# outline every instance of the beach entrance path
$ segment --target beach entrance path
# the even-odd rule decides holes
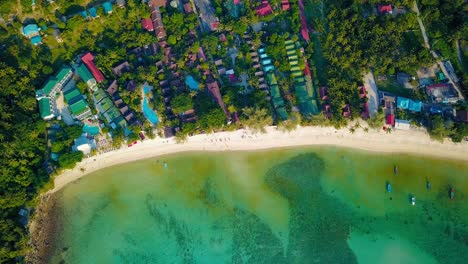
[[[371,117],[375,115],[377,113],[378,107],[378,89],[373,75],[371,71],[364,76],[364,85],[368,94],[367,94],[369,105],[369,112]]]

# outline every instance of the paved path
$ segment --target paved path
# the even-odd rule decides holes
[[[446,77],[448,78],[450,82],[456,90],[460,99],[464,100],[463,94],[460,90],[458,86],[453,80],[451,76],[448,72],[445,66],[435,51],[431,50],[431,49],[428,37],[426,31],[426,29],[422,21],[417,3],[417,1],[414,1],[413,10],[417,14],[417,18],[425,44],[425,47],[430,50],[430,52],[434,58],[435,58],[437,63]]]
[[[364,85],[367,91],[368,102],[369,104],[369,113],[371,117],[375,115],[377,113],[378,109],[378,89],[373,75],[372,72],[370,72],[364,76]]]

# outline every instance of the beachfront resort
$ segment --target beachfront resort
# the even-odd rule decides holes
[[[339,127],[355,119],[371,120],[372,128],[388,131],[418,129],[422,126],[430,127],[434,118],[462,126],[467,122],[460,86],[459,79],[450,61],[439,64],[429,61],[413,72],[398,70],[394,73],[370,73],[347,85],[346,90],[341,90],[323,77],[332,63],[324,64],[325,57],[319,51],[326,43],[318,38],[319,29],[315,28],[307,11],[314,7],[309,1],[262,1],[256,2],[235,0],[225,1],[174,1],[152,0],[139,3],[137,12],[124,1],[95,3],[80,7],[78,12],[64,15],[61,19],[68,25],[76,20],[92,28],[95,24],[127,14],[135,14],[129,24],[137,27],[133,33],[144,45],[127,44],[115,49],[102,38],[96,47],[83,47],[71,55],[71,60],[63,60],[55,75],[50,75],[36,94],[40,116],[49,123],[50,163],[47,170],[52,171],[62,154],[71,155],[67,151],[81,151],[86,156],[109,151],[122,146],[131,147],[140,140],[154,137],[183,139],[189,135],[242,128],[248,124],[245,119],[253,118],[245,108],[265,109],[275,124],[331,124]],[[41,30],[53,25],[26,24],[22,28],[22,33],[34,45],[58,44],[58,39],[42,42],[48,37]],[[404,6],[374,5],[372,15],[379,19],[392,19],[396,21],[412,11]],[[60,133],[64,126],[80,126],[83,133],[73,140],[74,145],[58,149],[55,134]],[[239,19],[250,23],[241,25],[235,23]],[[47,5],[57,6],[52,2]]]
[[[448,6],[445,1],[374,0],[369,1],[320,0],[74,0],[0,0],[0,123],[3,178],[0,182],[5,219],[0,240],[7,250],[0,250],[0,263],[24,256],[24,237],[30,206],[42,190],[52,188],[52,178],[58,174],[55,189],[93,171],[121,163],[183,151],[214,151],[247,150],[308,145],[336,145],[373,151],[400,152],[465,159],[468,130],[467,79],[468,41],[466,37],[466,22],[463,18],[464,1],[455,1]],[[403,190],[396,177],[381,185],[381,191],[389,195]],[[418,193],[414,208],[418,208],[425,198]]]

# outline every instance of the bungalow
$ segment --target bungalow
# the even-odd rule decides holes
[[[143,20],[142,18],[141,25],[142,23],[142,28],[148,31],[149,32],[153,32],[154,30],[153,24],[151,18],[144,18]]]
[[[87,19],[88,18],[88,14],[87,14],[86,10],[82,10],[82,11],[78,13],[85,19]]]
[[[369,111],[369,107],[368,102],[366,102],[362,105],[362,109],[361,116],[363,119],[368,119],[370,116]]]
[[[457,91],[456,91],[452,85],[453,84],[446,83],[448,84],[442,83],[441,84],[437,84],[429,85],[426,86],[426,92],[428,96],[432,99],[432,101],[439,103],[456,103],[459,99]]]
[[[131,81],[128,81],[126,85],[126,89],[131,92],[134,92],[136,89],[137,85],[135,81],[133,80],[129,80]]]
[[[230,118],[230,115],[226,107],[223,102],[218,83],[212,75],[208,75],[207,77],[206,86],[211,95],[217,103],[221,108],[225,114],[228,119]]]
[[[150,5],[151,17],[151,18],[155,32],[156,37],[160,40],[164,39],[167,35],[164,26],[162,22],[162,19],[160,11],[159,6],[152,4]],[[157,1],[152,1],[152,3],[155,2],[159,2]]]
[[[320,97],[324,102],[327,98],[327,88],[325,87],[320,87],[319,94],[320,92]]]
[[[193,10],[191,2],[186,2],[188,3],[184,3],[183,8],[184,8],[184,12],[187,14],[193,13]]]
[[[256,11],[258,16],[265,16],[269,15],[273,13],[273,11],[269,2],[267,1],[269,0],[265,0],[257,7]]]
[[[343,116],[347,118],[350,118],[351,116],[351,110],[349,104],[346,104],[343,108]]]
[[[468,123],[468,110],[457,110],[456,113],[457,120],[460,122]]]
[[[386,116],[386,123],[387,125],[391,125],[392,127],[395,126],[395,115],[391,114],[390,114]]]
[[[406,120],[396,119],[395,120],[395,129],[408,130],[410,129],[410,122]]]
[[[75,151],[79,151],[83,152],[84,155],[89,155],[91,151],[91,150],[96,148],[96,143],[94,139],[89,139],[85,136],[83,135],[78,138],[74,140],[74,144],[71,148]]]
[[[167,4],[168,0],[150,0],[149,3],[150,6],[161,7],[165,7]]]
[[[82,62],[85,64],[94,77],[96,81],[96,82],[100,83],[101,82],[105,79],[103,75],[96,66],[93,61],[94,60],[94,56],[89,52],[86,53],[86,54],[81,57]]]
[[[84,64],[80,64],[76,69],[77,72],[80,77],[88,86],[91,90],[96,91],[97,87],[97,83],[96,80],[92,75],[88,69]]]
[[[126,1],[124,0],[116,0],[116,3],[120,8],[124,8],[126,5]]]
[[[378,12],[382,15],[388,14],[392,14],[393,13],[392,9],[392,5],[390,4],[386,4],[388,5],[379,5],[378,8]]]
[[[55,113],[54,108],[50,99],[51,98],[45,97],[41,97],[43,98],[39,99],[39,110],[41,117],[42,118],[47,121],[53,119],[55,116],[54,111]]]
[[[112,12],[112,5],[110,1],[107,1],[102,4],[102,5],[104,9],[105,14],[111,14]]]
[[[61,68],[56,74],[55,76],[49,78],[49,79],[43,87],[42,89],[36,91],[36,99],[39,100],[44,97],[49,97],[53,98],[68,82],[71,78],[73,74],[72,69],[68,66],[65,65],[61,67]]]
[[[359,91],[359,97],[361,98],[365,98],[367,94],[367,92],[365,86],[360,86],[358,87]]]
[[[165,127],[164,130],[164,137],[167,138],[173,137],[175,133],[174,128],[170,127]]]
[[[129,72],[131,70],[130,65],[127,61],[124,62],[116,66],[112,69],[113,74],[119,76],[119,77],[125,72]]]
[[[91,7],[88,11],[90,15],[92,18],[96,18],[98,17],[96,7]]]
[[[109,86],[107,89],[107,93],[111,96],[112,96],[118,92],[118,85],[116,80],[114,80]]]
[[[327,118],[330,118],[332,115],[331,110],[331,106],[328,104],[327,103],[324,107],[324,113]]]
[[[284,11],[289,10],[290,8],[290,4],[288,0],[282,0],[281,4],[283,12]]]

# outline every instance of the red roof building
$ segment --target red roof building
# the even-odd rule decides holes
[[[380,5],[378,6],[378,10],[380,14],[391,14],[393,13],[391,4],[387,4],[389,5]]]
[[[93,76],[98,83],[103,81],[105,79],[103,75],[95,65],[93,61],[94,60],[94,56],[89,52],[86,53],[86,54],[81,57],[81,59],[90,71]]]
[[[386,124],[393,126],[395,125],[395,116],[392,114],[390,114],[386,116]]]
[[[239,0],[235,0],[233,1],[235,5],[240,4],[241,1]]]
[[[283,12],[284,11],[289,10],[290,8],[290,4],[288,0],[282,0],[281,4]]]
[[[368,102],[365,102],[363,105],[362,111],[361,113],[361,117],[364,119],[368,119],[370,117],[369,112]]]
[[[362,98],[366,97],[367,93],[365,86],[361,86],[357,88],[359,88],[359,97]]]
[[[207,78],[206,87],[214,99],[221,108],[225,114],[228,119],[230,118],[230,115],[222,99],[219,86],[217,81],[216,81],[212,75],[208,75]]]
[[[183,5],[184,11],[187,14],[193,13],[193,11],[192,4],[189,2],[188,2]]]
[[[468,110],[457,110],[456,113],[457,119],[461,122],[468,123]]]
[[[327,94],[326,87],[320,87],[320,90],[319,91],[321,99],[324,101],[327,99]]]
[[[307,42],[310,40],[309,32],[305,15],[305,11],[304,5],[302,0],[299,0],[298,3],[300,11],[301,21],[301,34],[304,40]]]
[[[153,5],[150,6],[151,14],[151,19],[153,23],[153,26],[155,34],[158,39],[162,39],[166,37],[167,35],[162,20],[161,14],[159,8],[159,6]]]
[[[328,118],[330,118],[332,114],[331,111],[331,106],[328,104],[327,103],[324,107],[325,116]]]
[[[151,0],[149,3],[149,5],[157,7],[165,7],[167,4],[168,0]]]
[[[273,11],[270,4],[267,0],[265,0],[257,7],[256,11],[258,16],[265,16],[273,13]]]
[[[141,24],[142,24],[142,28],[150,32],[154,31],[153,23],[152,22],[151,18],[144,18],[146,19],[142,19]]]
[[[347,118],[351,117],[351,112],[350,107],[347,103],[343,108],[343,116]]]

